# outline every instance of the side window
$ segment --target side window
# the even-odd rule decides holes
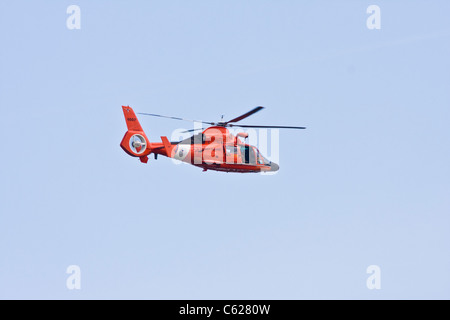
[[[229,155],[233,155],[234,153],[234,147],[232,146],[226,146],[226,154]]]
[[[242,146],[240,147],[241,149],[241,154],[242,162],[246,164],[250,163],[249,162],[249,153],[248,146]]]
[[[255,165],[257,161],[256,156],[256,148],[247,145],[245,146],[241,146],[241,152],[242,162],[246,164],[248,164]]]

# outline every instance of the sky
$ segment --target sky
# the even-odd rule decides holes
[[[0,299],[450,299],[450,129],[450,1],[379,1],[209,0],[179,1],[10,1],[0,1],[0,131],[3,138],[0,162]],[[271,175],[204,172],[192,165],[176,165],[164,156],[144,164],[124,153],[119,144],[126,131],[121,105],[131,105],[135,111],[214,121],[236,117],[259,105],[267,108],[241,123],[306,126],[308,130],[279,132],[279,173]],[[149,139],[158,142],[178,128],[189,129],[190,123],[140,116],[140,121]],[[367,28],[367,8],[374,4],[380,7],[380,29]],[[68,6],[80,7],[80,29],[67,28]],[[69,289],[67,267],[79,266],[80,289]],[[369,289],[367,267],[377,265],[380,288]]]

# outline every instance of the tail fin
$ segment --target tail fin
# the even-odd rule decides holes
[[[131,107],[127,106],[122,106],[126,122],[128,130],[131,131],[139,131],[143,132],[143,130],[140,124],[134,111]]]
[[[127,106],[122,106],[126,123],[128,130],[125,134],[120,145],[125,152],[131,156],[139,157],[141,161],[146,163],[148,159],[148,155],[152,152],[151,151],[150,143],[141,126],[137,118],[135,113],[131,107]]]

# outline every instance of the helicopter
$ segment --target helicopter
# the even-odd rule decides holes
[[[210,122],[200,121],[149,113],[137,113],[142,115],[202,123],[210,126],[201,132],[181,141],[171,143],[166,136],[161,136],[161,142],[150,142],[141,126],[133,109],[128,106],[122,106],[123,111],[128,131],[124,135],[120,145],[123,150],[130,156],[139,158],[142,163],[148,163],[149,155],[153,153],[156,160],[159,155],[175,159],[201,168],[205,171],[210,170],[225,172],[250,173],[267,172],[274,172],[279,170],[279,165],[265,158],[256,147],[244,142],[249,133],[240,132],[233,136],[227,128],[233,127],[244,128],[271,128],[294,129],[306,129],[306,127],[288,126],[242,125],[236,123],[264,109],[264,107],[259,106],[242,115],[227,121],[223,121],[223,116],[220,122]],[[184,132],[194,132],[200,129],[192,129]]]

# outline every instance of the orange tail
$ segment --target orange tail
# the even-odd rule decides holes
[[[139,122],[132,108],[128,106],[122,106],[128,130],[125,134],[120,145],[125,152],[134,157],[139,157],[142,162],[146,163],[148,159],[148,155],[152,152],[151,148],[150,143]]]

